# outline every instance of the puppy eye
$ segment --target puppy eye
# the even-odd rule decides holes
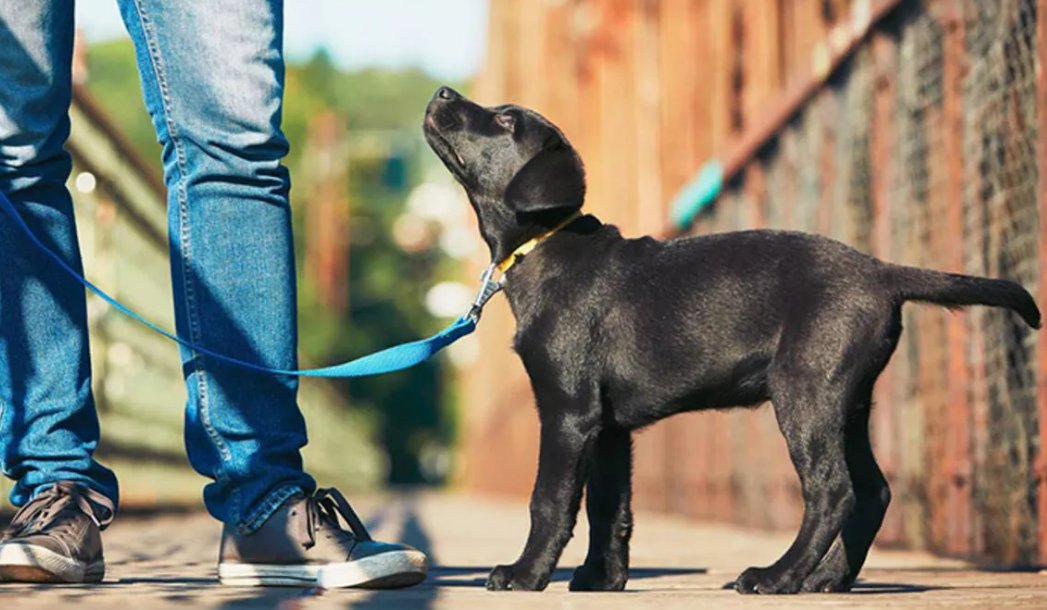
[[[515,127],[515,119],[512,115],[506,114],[496,114],[495,117],[495,122],[500,126],[508,131],[513,131]]]

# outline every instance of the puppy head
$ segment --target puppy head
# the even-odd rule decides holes
[[[536,112],[517,106],[482,107],[449,88],[441,87],[428,105],[424,122],[425,137],[432,149],[466,190],[480,220],[481,229],[495,256],[509,254],[498,249],[495,242],[507,244],[500,249],[512,249],[519,245],[510,243],[515,239],[527,240],[529,229],[567,215],[582,206],[585,194],[584,170],[581,160],[559,129]]]

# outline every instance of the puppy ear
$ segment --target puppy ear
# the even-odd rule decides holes
[[[540,152],[525,165],[513,178],[506,189],[505,202],[513,211],[526,213],[565,207],[582,207],[586,189],[583,165],[579,157],[571,147],[561,142],[547,148]]]

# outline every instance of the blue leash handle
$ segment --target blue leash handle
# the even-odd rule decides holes
[[[40,241],[5,194],[0,190],[0,206],[14,221],[37,247],[69,274],[115,309],[171,340],[187,348],[229,364],[264,373],[305,377],[348,378],[378,375],[407,369],[427,360],[447,346],[475,331],[483,304],[501,287],[495,282],[491,291],[489,273],[479,295],[471,310],[439,333],[429,338],[388,348],[352,361],[323,368],[304,370],[288,370],[265,367],[211,351],[167,331],[126,307],[82,276],[57,254]]]

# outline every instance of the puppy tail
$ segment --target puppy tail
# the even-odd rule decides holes
[[[973,305],[981,305],[1005,308],[1014,311],[1033,329],[1041,328],[1041,313],[1031,294],[1019,284],[1010,280],[994,279],[942,272],[920,268],[892,265],[887,266],[888,283],[900,301],[913,301],[933,303],[950,308],[960,308]]]

